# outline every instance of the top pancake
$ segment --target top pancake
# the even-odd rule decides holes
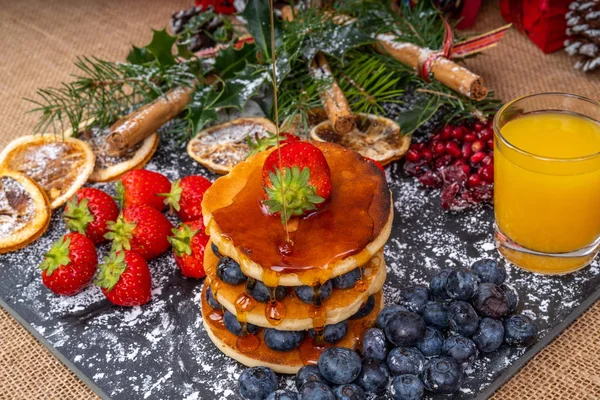
[[[389,236],[393,217],[391,195],[384,177],[378,169],[356,152],[332,143],[313,143],[322,150],[330,167],[333,187],[331,198],[319,211],[304,217],[292,219],[289,224],[291,245],[282,251],[286,244],[286,233],[279,216],[271,216],[265,213],[261,203],[264,198],[262,183],[262,168],[266,158],[274,149],[257,154],[240,163],[226,176],[217,179],[205,194],[202,204],[205,225],[209,234],[221,253],[236,260],[246,275],[263,282],[268,286],[284,286],[313,285],[344,273],[364,264],[379,250],[383,247]]]

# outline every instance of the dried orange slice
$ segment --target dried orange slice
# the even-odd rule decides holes
[[[322,122],[311,129],[310,135],[313,140],[333,142],[356,151],[365,157],[370,158],[384,165],[402,157],[409,148],[411,140],[411,135],[401,135],[399,125],[390,119],[370,114],[356,114],[356,127],[351,131],[342,135],[337,134],[331,125],[329,120]]]
[[[39,238],[46,230],[49,224],[51,213],[49,201],[45,193],[35,182],[19,172],[5,170],[0,173],[0,253],[11,252],[23,247]]]
[[[14,140],[0,153],[0,169],[22,172],[43,188],[50,201],[50,205],[53,210],[62,205],[80,188],[86,183],[94,168],[95,156],[88,144],[75,138],[50,135],[22,136]]]
[[[106,139],[109,132],[108,128],[103,129],[92,126],[94,119],[81,123],[78,135],[73,135],[73,131],[71,128],[65,132],[65,136],[75,136],[88,144],[96,156],[96,160],[93,173],[89,176],[89,181],[94,182],[107,182],[116,180],[124,173],[132,169],[140,169],[144,167],[152,157],[158,148],[159,141],[159,137],[156,132],[126,152],[124,155],[116,157],[107,155],[105,151]]]
[[[302,122],[300,121],[300,117],[301,116],[297,115],[293,118],[288,118],[283,121],[281,128],[282,130],[296,135],[302,137],[304,132],[308,132],[317,125],[329,119],[324,109],[320,108],[315,108],[310,111],[307,115],[306,121]],[[306,124],[306,127],[301,125]]]
[[[229,122],[211,127],[202,131],[193,139],[188,144],[187,149],[188,155],[211,171],[220,174],[227,174],[238,163],[246,158],[250,150],[247,140],[254,137],[264,138],[276,132],[276,127],[270,120],[260,117],[247,117],[235,119]]]

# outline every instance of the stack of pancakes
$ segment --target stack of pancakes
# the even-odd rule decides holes
[[[219,178],[205,194],[202,204],[204,220],[213,251],[207,248],[204,261],[207,278],[202,295],[202,312],[204,325],[212,341],[226,354],[248,366],[268,366],[277,372],[293,374],[305,364],[314,362],[320,351],[331,345],[355,348],[365,330],[372,326],[383,303],[381,290],[386,278],[383,248],[390,234],[393,216],[391,197],[385,178],[379,169],[357,153],[337,145],[323,142],[314,144],[322,150],[330,167],[333,187],[332,195],[327,204],[312,215],[291,219],[286,230],[279,217],[267,215],[263,207],[262,166],[271,150],[257,154],[240,163],[226,176]],[[307,331],[297,348],[284,352],[271,349],[263,334],[268,329],[283,331]],[[217,264],[225,257],[237,262],[247,280],[237,285],[228,284],[217,277]],[[327,343],[324,334],[326,326],[348,321],[346,335],[334,343]],[[334,284],[329,296],[321,296],[321,288],[328,281],[346,274],[356,277],[351,286],[343,289]],[[243,332],[231,333],[223,324],[223,313],[232,313],[240,323]],[[262,302],[252,297],[252,288],[260,281],[270,289],[270,299]],[[313,299],[310,303],[299,299],[295,289],[302,286],[312,286]],[[217,308],[210,307],[207,297],[209,287],[214,300],[219,303]],[[248,333],[246,328],[251,326],[260,328],[255,335]],[[287,293],[282,297],[276,297],[276,293]]]

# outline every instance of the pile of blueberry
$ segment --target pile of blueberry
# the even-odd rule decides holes
[[[529,346],[536,341],[538,327],[527,315],[513,314],[519,301],[516,291],[504,283],[507,271],[494,260],[485,259],[475,262],[470,268],[444,269],[431,280],[429,287],[413,286],[401,291],[401,304],[389,304],[379,314],[376,327],[365,332],[359,353],[345,348],[331,347],[322,353],[316,366],[304,366],[295,377],[298,393],[278,389],[275,374],[266,367],[248,368],[239,378],[239,391],[244,399],[288,400],[292,399],[331,400],[365,400],[367,394],[381,395],[387,391],[394,400],[421,399],[426,390],[438,394],[450,394],[459,390],[463,381],[465,368],[471,365],[480,353],[492,353],[502,345]]]

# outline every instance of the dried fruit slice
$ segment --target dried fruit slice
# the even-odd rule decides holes
[[[96,161],[94,170],[88,181],[97,182],[107,182],[117,180],[121,175],[130,170],[143,168],[155,153],[158,147],[159,141],[159,137],[157,133],[153,134],[127,151],[124,155],[116,157],[107,155],[104,149],[106,142],[106,138],[109,132],[107,127],[103,129],[96,127],[92,127],[93,120],[89,120],[81,124],[79,133],[75,136],[89,145],[96,156]],[[65,136],[73,136],[73,130],[71,129],[65,132]]]
[[[3,169],[21,172],[33,180],[43,188],[50,201],[51,208],[54,209],[64,204],[87,181],[93,170],[95,161],[95,156],[89,145],[82,141],[71,137],[62,137],[51,135],[22,136],[14,140],[0,153],[0,170]]]
[[[35,182],[19,172],[4,170],[0,175],[0,253],[5,253],[17,250],[34,241],[42,235],[49,225],[51,213],[49,201],[45,193]]]
[[[305,137],[305,132],[308,132],[317,125],[329,119],[324,109],[320,108],[315,108],[310,111],[307,115],[306,121],[300,121],[300,117],[301,116],[297,115],[292,118],[288,118],[283,122],[282,126],[282,130],[286,131],[301,137]],[[307,126],[301,126],[305,124]]]
[[[200,132],[199,135],[188,143],[187,150],[188,154],[195,160],[213,172],[220,174],[226,174],[239,162],[245,159],[250,150],[247,140],[248,136],[253,138],[257,135],[261,138],[268,136],[277,131],[274,124],[266,118],[258,117],[247,117],[245,118],[239,118],[226,123],[211,127]]]
[[[333,142],[356,151],[365,157],[375,160],[383,165],[387,165],[392,161],[400,158],[405,154],[409,147],[411,139],[411,135],[401,135],[399,125],[390,119],[370,114],[356,114],[356,127],[351,131],[343,135],[338,135],[333,128],[329,120],[323,122],[314,127],[310,132],[311,138],[315,140]]]

